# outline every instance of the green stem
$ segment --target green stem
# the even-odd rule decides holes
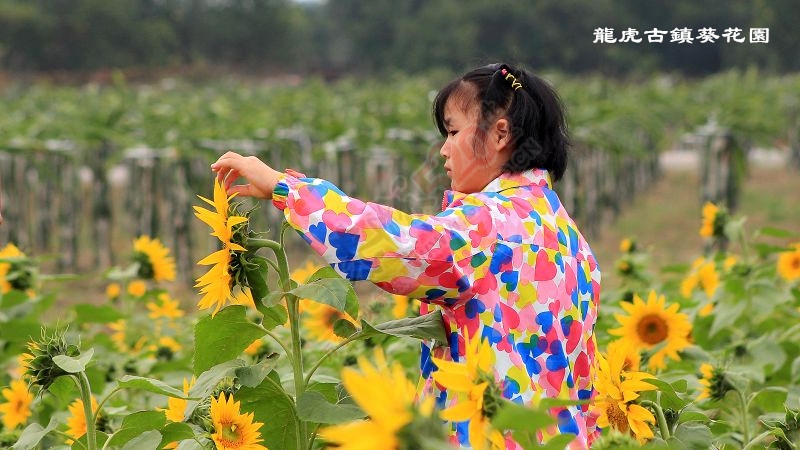
[[[658,403],[647,400],[644,400],[640,403],[644,406],[648,406],[652,408],[655,412],[658,425],[661,434],[661,438],[666,441],[671,435],[663,410]]]
[[[763,448],[763,446],[755,447],[757,444],[761,444],[763,442],[772,435],[772,431],[765,431],[757,436],[744,447],[743,450],[746,450],[754,448]]]
[[[743,438],[743,442],[750,442],[750,435],[748,421],[748,403],[743,392],[737,391],[740,400],[741,412],[741,422]]]
[[[89,450],[97,450],[96,435],[96,418],[95,414],[92,410],[91,394],[91,390],[89,382],[85,372],[82,371],[75,375],[79,388],[80,393],[83,404],[86,424],[87,448]]]
[[[261,248],[269,248],[275,252],[276,256],[282,250],[280,243],[269,239],[259,238],[247,238],[247,246],[248,250],[255,251]]]
[[[86,449],[85,444],[84,446],[82,442],[77,441],[74,437],[63,431],[57,430],[59,429],[55,429],[51,431],[65,438],[66,441],[73,441],[72,447],[76,445],[80,445],[80,448]]]
[[[292,364],[293,364],[293,356],[291,351],[275,334],[268,330],[266,330],[266,335],[273,339],[284,351],[287,357]]]
[[[99,404],[98,403],[97,411],[100,411],[103,406],[112,396],[118,392],[120,392],[124,389],[117,386],[105,397],[101,400]],[[95,417],[96,421],[97,417]]]
[[[310,381],[312,376],[315,372],[326,359],[331,355],[342,347],[357,339],[358,333],[356,333],[351,336],[347,338],[326,353],[319,359],[305,376],[305,383],[307,386]]]
[[[285,295],[290,326],[292,363],[295,389],[295,398],[299,398],[303,393],[305,389],[303,365],[303,358],[300,340],[299,319],[299,298],[291,294]],[[253,239],[248,241],[248,247],[252,243],[272,250],[276,257],[282,290],[287,293],[291,290],[291,286],[287,256],[282,243],[286,225],[284,222],[280,235],[280,242],[264,239]],[[305,450],[305,442],[307,435],[305,422],[299,420],[296,429],[298,450]]]
[[[318,423],[314,428],[310,439],[309,442],[308,450],[313,450],[313,448],[314,442],[319,430],[320,426]]]

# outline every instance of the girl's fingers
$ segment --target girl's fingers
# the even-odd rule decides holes
[[[256,195],[252,191],[252,186],[248,184],[243,185],[236,185],[229,187],[226,191],[227,195],[233,195],[234,193],[243,196],[250,197]]]
[[[230,189],[231,185],[238,179],[240,175],[238,171],[234,169],[232,169],[225,175],[224,182],[224,186],[226,190]]]

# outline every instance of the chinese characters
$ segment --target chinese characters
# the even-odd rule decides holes
[[[715,28],[706,27],[695,30],[686,27],[669,30],[661,30],[657,28],[640,32],[634,28],[629,28],[622,30],[620,35],[616,34],[614,28],[603,27],[594,29],[594,43],[608,44],[613,43],[639,43],[643,42],[652,43],[661,43],[665,42],[683,44],[691,44],[696,42],[702,44],[719,42],[730,43],[743,43],[747,41],[751,43],[769,43],[769,28],[749,28],[749,40],[742,28],[734,27],[725,28],[718,34]]]

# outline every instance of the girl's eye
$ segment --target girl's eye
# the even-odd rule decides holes
[[[454,136],[459,132],[456,130],[451,130],[447,133],[449,134],[447,135]]]

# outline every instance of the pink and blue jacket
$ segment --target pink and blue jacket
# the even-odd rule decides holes
[[[600,295],[600,270],[592,251],[555,193],[547,170],[529,170],[519,174],[502,174],[478,193],[445,192],[442,212],[435,215],[405,213],[393,208],[352,198],[329,182],[289,171],[274,189],[273,204],[284,211],[286,220],[332,267],[349,280],[369,280],[386,291],[420,300],[422,314],[441,309],[450,341],[446,343],[423,342],[421,360],[421,395],[435,395],[440,408],[457,401],[430,376],[436,369],[432,356],[458,362],[464,356],[464,335],[479,336],[490,343],[495,353],[494,376],[505,398],[523,404],[531,404],[536,397],[558,397],[584,401],[594,396],[592,379],[596,346],[594,334]],[[560,433],[576,434],[572,448],[587,448],[597,431],[587,404],[552,410],[558,424],[543,434],[542,439]],[[468,423],[453,423],[451,440],[468,449]],[[510,437],[506,439],[508,449],[520,448]]]

